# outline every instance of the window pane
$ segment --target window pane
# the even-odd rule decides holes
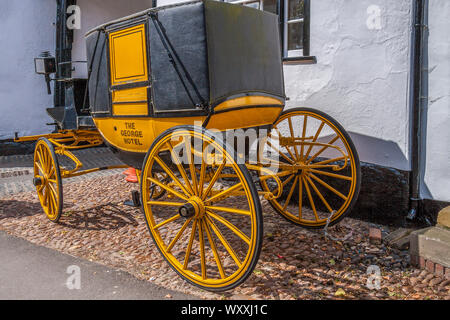
[[[288,0],[289,5],[288,6],[288,20],[298,19],[300,18],[304,18],[304,0]]]
[[[265,12],[266,11],[276,14],[277,14],[277,0],[256,0],[254,1],[249,1],[245,3],[240,3],[243,4],[243,5],[258,9],[261,9],[261,3],[263,4],[263,8]],[[232,3],[240,0],[223,0],[224,2],[228,2]]]
[[[257,9],[260,9],[260,2],[258,1],[254,2],[243,4],[246,6]]]
[[[303,22],[297,22],[299,23],[294,23],[288,24],[288,50],[295,50],[302,49],[303,47]]]
[[[246,6],[258,9],[260,9],[260,0],[255,0],[253,1],[249,1],[241,4]],[[224,0],[224,2],[228,2],[232,3],[240,0]]]
[[[277,0],[263,0],[264,10],[272,13],[277,14]]]

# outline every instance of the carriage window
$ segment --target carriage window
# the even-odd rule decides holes
[[[282,41],[283,59],[287,62],[295,62],[300,61],[308,63],[315,63],[315,57],[310,57],[310,35],[309,31],[310,23],[310,0],[224,0],[222,1],[240,4],[274,13],[279,15],[282,33]]]

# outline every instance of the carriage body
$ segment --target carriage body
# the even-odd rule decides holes
[[[88,65],[92,65],[89,85],[91,114],[98,129],[107,143],[119,151],[119,157],[126,163],[139,169],[146,153],[156,137],[166,130],[177,125],[195,124],[220,130],[255,127],[272,125],[282,112],[285,102],[280,42],[277,16],[251,8],[213,1],[198,1],[179,5],[152,9],[100,26],[87,34]]]

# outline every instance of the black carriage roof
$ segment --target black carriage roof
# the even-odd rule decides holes
[[[152,78],[151,83],[154,113],[169,113],[181,116],[180,111],[196,110],[203,111],[227,100],[243,96],[271,96],[283,101],[285,99],[280,37],[278,19],[276,15],[249,7],[210,0],[186,2],[149,9],[104,24],[86,33],[88,54],[88,61],[95,53],[93,73],[90,79],[90,90],[97,97],[92,101],[94,108],[104,108],[108,100],[108,71],[106,50],[95,50],[97,41],[104,48],[107,44],[107,33],[111,30],[119,30],[137,22],[145,23],[149,48],[147,52]],[[155,12],[164,13],[156,15],[150,14]]]

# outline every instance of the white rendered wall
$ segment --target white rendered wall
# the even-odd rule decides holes
[[[50,0],[0,0],[0,7],[0,101],[0,140],[14,138],[14,132],[18,132],[21,136],[28,135],[46,133],[54,129],[45,125],[53,120],[46,114],[46,108],[53,106],[53,95],[47,95],[47,89],[43,76],[36,75],[34,71],[34,59],[44,50],[50,51],[54,56],[55,40],[55,29],[54,25],[56,14],[56,0]]]
[[[411,165],[408,160],[409,136],[409,110],[407,96],[408,89],[411,0],[347,0],[343,1],[329,0],[313,1],[311,3],[311,47],[310,54],[317,57],[318,64],[285,66],[286,92],[289,98],[288,107],[301,106],[315,108],[328,113],[341,123],[354,138],[361,160],[398,169],[409,170]],[[374,23],[369,19],[368,8],[375,5],[380,9],[380,24]]]
[[[450,40],[449,36],[450,26],[450,1],[430,0],[429,7],[429,46],[428,50],[429,54],[429,94],[427,124],[426,151],[426,162],[423,197],[446,201],[450,201]]]

